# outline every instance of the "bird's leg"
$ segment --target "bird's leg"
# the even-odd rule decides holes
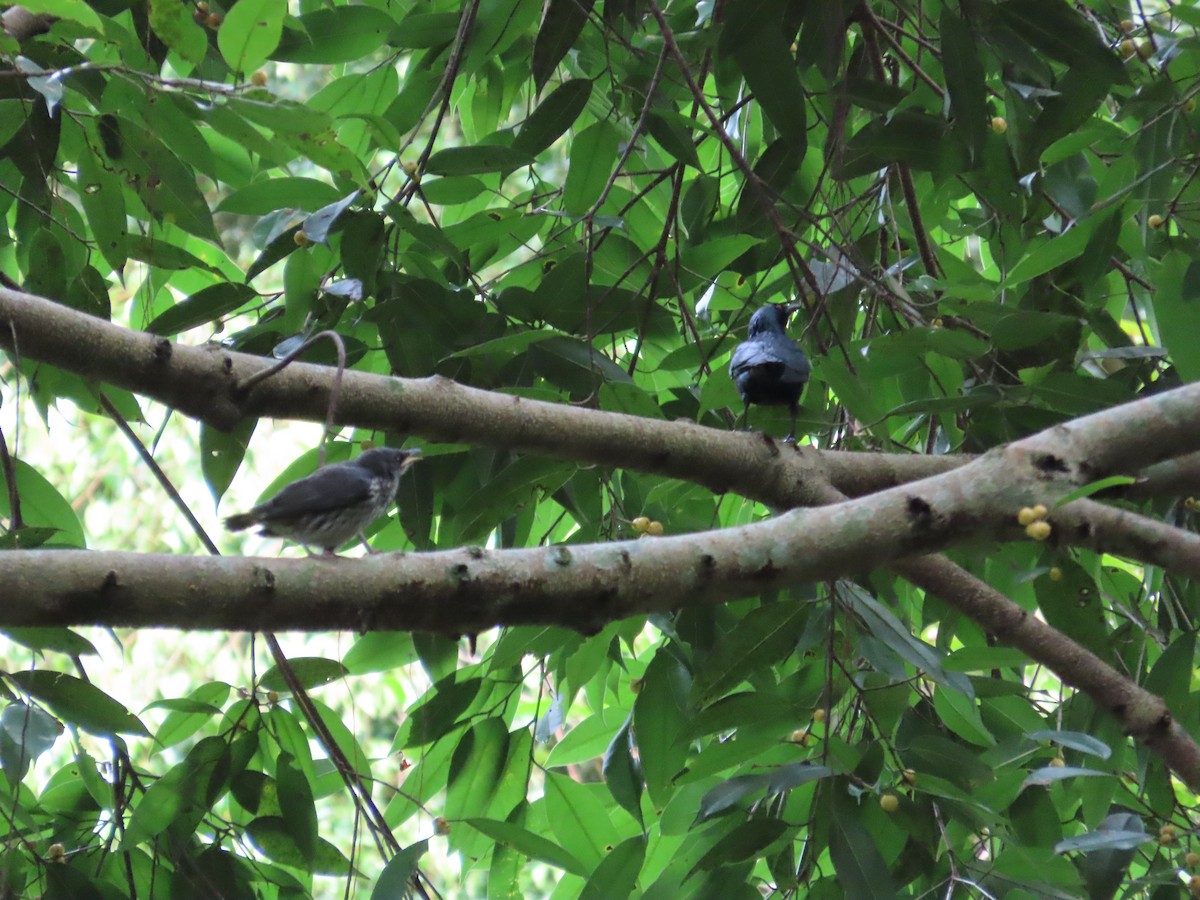
[[[750,431],[749,418],[749,410],[750,402],[748,399],[744,399],[744,408],[742,424],[742,431]]]
[[[788,434],[784,439],[784,443],[795,443],[795,435],[798,412],[798,405],[794,403],[790,405],[791,417],[791,429]]]
[[[358,532],[358,536],[367,553],[370,554],[374,554],[378,552],[374,550],[368,542],[364,531]]]

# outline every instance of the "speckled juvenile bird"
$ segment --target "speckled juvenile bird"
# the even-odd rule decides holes
[[[247,512],[226,518],[225,525],[234,532],[259,524],[261,535],[289,538],[309,547],[318,546],[328,555],[356,534],[361,537],[364,529],[383,514],[394,499],[402,473],[421,456],[419,450],[403,450],[383,447],[367,450],[351,461],[325,465],[310,475],[287,485],[276,495]]]
[[[750,318],[747,340],[739,344],[732,355],[729,372],[744,402],[743,428],[749,429],[748,417],[750,404],[788,406],[791,414],[791,429],[784,442],[794,442],[799,400],[810,374],[810,364],[803,350],[786,335],[786,325],[789,317],[800,305],[772,305],[758,309]]]

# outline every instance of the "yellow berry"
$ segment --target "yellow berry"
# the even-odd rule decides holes
[[[661,536],[664,532],[664,527],[660,521],[655,520],[649,522],[647,529],[647,533],[654,536]]]
[[[806,746],[809,740],[810,734],[809,730],[806,728],[793,731],[790,737],[791,742],[802,746]]]
[[[1200,897],[1200,875],[1193,875],[1188,882],[1188,889],[1193,897]]]
[[[1165,221],[1164,217],[1159,214],[1151,214],[1147,220],[1147,225],[1152,229],[1156,229],[1161,228]]]
[[[1183,107],[1184,111],[1189,114],[1195,111],[1197,107],[1197,102],[1194,97],[1190,97],[1184,102]]]
[[[910,786],[916,786],[918,779],[917,773],[911,769],[904,769],[901,774],[903,781]]]
[[[991,129],[997,134],[1004,134],[1007,130],[1007,121],[1002,117],[997,116],[992,118],[991,123]]]
[[[52,843],[48,848],[48,855],[51,860],[59,862],[64,861],[66,853],[65,846],[61,843]]]
[[[896,812],[899,808],[900,804],[899,798],[894,794],[887,793],[881,796],[879,800],[880,808],[887,813],[891,814]]]
[[[301,229],[296,231],[293,238],[295,244],[300,247],[308,246],[311,242],[311,240],[305,232]]]
[[[208,12],[210,8],[209,3],[204,0],[199,0],[195,6],[196,10],[206,13]]]
[[[268,703],[274,704],[279,702],[280,696],[278,692],[274,690],[269,690],[266,695]]]
[[[1190,496],[1185,499],[1184,503],[1185,507],[1190,510],[1195,510],[1198,504],[1195,498]]]
[[[450,822],[443,816],[437,816],[434,821],[436,833],[440,835],[446,835],[450,833],[451,827]]]
[[[1049,764],[1052,767],[1065,767],[1065,761],[1063,757],[1059,756],[1052,759]]]
[[[1035,518],[1039,520],[1046,518],[1048,514],[1048,510],[1046,506],[1040,503],[1034,505],[1032,508],[1032,512]]]
[[[253,73],[251,77],[251,82],[256,86],[262,87],[266,85],[268,81],[268,77],[266,73],[260,70]]]
[[[1027,525],[1025,530],[1027,535],[1032,539],[1038,541],[1046,540],[1050,535],[1052,530],[1050,524],[1044,521],[1038,520]]]
[[[1137,55],[1138,51],[1137,45],[1134,41],[1127,39],[1120,42],[1119,47],[1119,51],[1123,59],[1129,59]]]
[[[939,328],[944,327],[944,320],[940,317],[936,317],[931,321],[931,326],[935,328]]]
[[[823,708],[818,708],[813,711],[812,717],[812,721],[819,724],[824,722],[826,719],[826,710]]]
[[[223,22],[223,16],[216,13],[211,13],[206,16],[205,23],[209,28],[215,29],[220,27]]]
[[[1017,514],[1017,520],[1020,525],[1027,526],[1039,519],[1032,507],[1022,507]]]
[[[631,521],[631,526],[637,533],[644,533],[648,530],[650,523],[649,517],[644,516],[638,516]]]
[[[1125,34],[1129,34],[1136,30],[1136,25],[1132,20],[1124,19],[1119,24],[1120,31]]]
[[[1154,55],[1155,51],[1153,44],[1149,41],[1143,41],[1138,44],[1136,50],[1137,54],[1141,59],[1146,60],[1150,58]]]
[[[1058,567],[1052,567],[1048,573],[1051,580],[1057,582],[1062,580],[1063,576],[1063,571]]]
[[[1188,852],[1185,858],[1185,864],[1190,868],[1194,868],[1198,865],[1200,865],[1200,854],[1193,852]],[[1200,878],[1200,876],[1193,876],[1193,878]]]

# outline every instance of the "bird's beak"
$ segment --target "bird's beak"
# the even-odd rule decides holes
[[[789,317],[793,314],[803,309],[805,304],[798,302],[784,305],[785,311]]]
[[[403,462],[403,468],[406,468],[415,463],[421,461],[422,455],[422,450],[415,448],[407,451],[408,455]]]

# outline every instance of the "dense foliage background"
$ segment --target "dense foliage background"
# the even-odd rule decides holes
[[[801,428],[820,449],[970,454],[1200,376],[1197,157],[1200,7],[1049,0],[646,2],[642,0],[370,0],[366,2],[39,0],[23,9],[56,17],[48,31],[6,14],[0,66],[0,269],[10,286],[153,335],[280,357],[320,330],[336,330],[354,369],[417,378],[435,374],[509,395],[729,430],[742,406],[724,369],[751,313],[764,303],[802,302],[792,330],[814,360]],[[449,897],[1179,897],[1192,890],[1194,794],[1095,704],[949,606],[886,570],[856,580],[804,585],[733,603],[609,623],[596,634],[525,625],[462,641],[439,635],[374,632],[339,642],[293,643],[290,681],[244,643],[217,643],[193,682],[85,671],[89,640],[66,629],[8,629],[1,718],[0,897],[397,897],[404,889]],[[258,470],[281,483],[313,469],[318,455],[247,418],[231,432],[183,422],[152,403],[88,377],[86,344],[74,369],[23,358],[19,342],[3,370],[3,546],[153,548],[167,524],[184,534],[182,552],[203,552],[199,528],[219,529],[211,502],[194,502],[199,474],[220,501],[252,447]],[[402,486],[398,513],[372,538],[377,550],[577,544],[745,525],[772,514],[763,504],[656,474],[469,445],[424,443],[426,460]],[[1023,538],[954,552],[956,562],[1165,700],[1186,732],[1200,733],[1193,672],[1198,589],[1162,568]],[[147,446],[201,520],[189,526],[150,476],[83,479],[124,440]],[[1129,506],[1186,527],[1195,505],[1181,494]],[[51,443],[89,438],[72,466],[29,451],[48,427]],[[754,409],[754,427],[782,436],[787,411]],[[385,434],[344,428],[330,458]],[[303,359],[332,364],[332,346],[319,342]]]

